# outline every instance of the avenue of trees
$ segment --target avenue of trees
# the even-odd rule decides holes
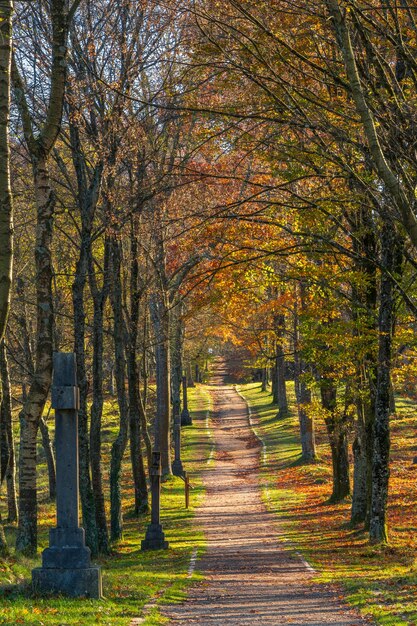
[[[161,451],[163,474],[170,474],[172,415],[180,410],[181,375],[185,369],[190,385],[210,354],[230,342],[242,347],[265,390],[270,382],[278,420],[288,412],[287,380],[294,379],[299,420],[302,462],[316,461],[314,423],[324,420],[332,455],[333,477],[329,497],[334,501],[352,497],[351,522],[366,527],[371,543],[388,542],[387,507],[389,488],[390,417],[395,411],[394,392],[415,395],[417,290],[417,9],[412,2],[337,0],[290,1],[138,0],[38,0],[31,2],[0,0],[0,365],[2,392],[0,420],[1,482],[8,522],[17,524],[16,549],[28,555],[37,551],[37,449],[42,446],[48,465],[50,497],[55,497],[54,448],[49,429],[49,398],[54,350],[76,352],[80,395],[79,428],[80,494],[87,543],[94,554],[107,553],[123,533],[121,462],[128,456],[135,489],[134,513],[141,516],[148,508],[147,470],[153,446]],[[105,497],[101,434],[104,402],[108,393],[118,398],[117,435],[111,445],[109,508]],[[0,523],[0,548],[9,551]]]

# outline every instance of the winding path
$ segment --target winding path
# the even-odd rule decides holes
[[[164,612],[172,625],[231,626],[286,624],[317,626],[332,624],[340,626],[358,626],[367,622],[340,600],[335,590],[312,583],[312,574],[304,562],[279,543],[276,517],[267,510],[261,499],[259,483],[259,445],[248,424],[246,405],[234,388],[223,384],[225,372],[223,363],[219,362],[211,391],[214,403],[213,428],[216,448],[215,467],[207,468],[204,478],[208,494],[197,515],[199,523],[204,527],[208,545],[207,552],[197,566],[205,575],[204,582],[193,587],[184,603],[166,608]]]

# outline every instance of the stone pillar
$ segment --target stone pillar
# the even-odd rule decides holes
[[[150,470],[151,490],[151,522],[148,526],[145,538],[141,543],[141,547],[142,551],[149,550],[167,549],[169,545],[165,538],[160,519],[160,498],[161,476],[161,456],[159,451],[152,451],[152,462]]]
[[[74,353],[55,353],[51,402],[55,412],[56,467],[57,493],[56,505],[57,527],[50,530],[50,547],[42,552],[42,567],[32,570],[32,580],[34,591],[38,593],[55,593],[75,597],[101,598],[102,594],[101,572],[99,567],[91,566],[90,551],[85,545],[84,529],[79,526],[78,423],[79,393],[76,381],[76,358]]]
[[[183,466],[181,458],[181,416],[177,414],[174,417],[174,452],[175,456],[174,461],[172,465],[172,471],[175,476],[184,476],[184,471]]]
[[[183,397],[183,409],[181,413],[181,425],[183,426],[192,424],[191,416],[188,409],[187,388],[187,377],[183,375],[182,379]]]

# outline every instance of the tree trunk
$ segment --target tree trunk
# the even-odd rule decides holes
[[[101,289],[98,287],[90,248],[89,253],[89,272],[90,288],[93,298],[94,309],[93,318],[93,399],[91,409],[90,440],[90,456],[93,494],[94,499],[99,552],[108,553],[110,549],[105,506],[101,460],[101,435],[103,402],[103,332],[104,310],[108,294],[109,282],[109,243],[107,237],[105,243],[105,254],[104,269]]]
[[[288,412],[288,404],[286,388],[285,371],[286,367],[285,362],[284,348],[285,318],[284,314],[274,316],[274,326],[277,340],[276,343],[275,371],[275,384],[276,386],[274,399],[278,406],[278,417],[284,417]]]
[[[353,445],[354,467],[354,481],[352,498],[351,517],[352,524],[365,523],[365,528],[369,528],[369,520],[372,485],[373,427],[375,413],[376,363],[376,355],[371,344],[358,368],[356,379],[356,395],[355,399],[357,417],[356,424],[355,440]],[[357,258],[356,263],[359,271],[364,279],[362,285],[353,285],[352,294],[352,314],[355,325],[355,335],[368,338],[376,335],[377,280],[375,260],[377,253],[377,229],[372,209],[364,203],[356,213],[348,215],[352,228],[352,246]],[[362,187],[354,188],[358,193],[364,192]]]
[[[181,409],[181,401],[182,369],[183,335],[182,303],[180,302],[172,308],[172,330],[171,353],[171,379],[172,401],[173,422],[175,423],[175,418],[180,419]]]
[[[365,427],[365,421],[362,408],[361,406],[357,412],[356,431],[355,438],[353,444],[354,469],[353,474],[353,488],[351,512],[351,524],[356,525],[365,522],[368,508],[367,485],[367,463],[365,438],[366,434]]]
[[[50,181],[45,159],[33,157],[33,163],[37,209],[36,245],[35,250],[37,318],[37,334],[35,370],[26,401],[20,414],[19,483],[19,524],[16,545],[18,551],[28,554],[37,553],[37,497],[36,474],[36,453],[37,433],[50,387],[52,374],[53,320],[52,278],[53,274],[51,254],[53,216],[55,203],[55,197],[50,185]]]
[[[337,408],[336,401],[337,393],[335,385],[330,379],[323,377],[320,383],[320,388],[323,408],[326,410],[325,422],[331,448],[333,477],[333,485],[332,494],[329,500],[332,502],[337,502],[342,500],[350,494],[348,447],[346,427],[344,418],[337,415]]]
[[[97,555],[99,551],[94,499],[90,471],[89,427],[88,422],[88,387],[85,350],[86,332],[85,294],[88,272],[88,260],[91,248],[91,236],[92,224],[101,186],[102,166],[100,162],[96,167],[88,187],[84,174],[86,169],[83,154],[81,149],[78,129],[71,123],[70,128],[71,152],[78,185],[78,201],[81,220],[81,231],[79,256],[76,264],[74,281],[72,287],[74,342],[74,350],[77,356],[77,378],[80,396],[80,406],[78,414],[79,464],[79,486],[83,524],[87,546],[89,547],[93,556]]]
[[[53,501],[56,497],[56,476],[55,461],[52,443],[49,432],[49,429],[46,422],[42,416],[40,423],[40,428],[42,439],[42,443],[46,458],[48,472],[49,494],[49,499]]]
[[[141,434],[145,444],[148,471],[150,469],[152,462],[152,444],[147,422],[147,405],[148,391],[149,369],[149,362],[148,351],[143,347],[149,344],[150,341],[149,330],[150,325],[149,320],[149,312],[147,306],[144,312],[143,323],[142,359],[141,368],[138,373],[137,384],[138,404],[140,419]],[[141,383],[143,380],[143,390]]]
[[[0,343],[0,363],[2,391],[2,411],[4,411],[5,432],[8,446],[8,462],[5,475],[7,490],[8,522],[13,522],[17,520],[17,505],[16,482],[15,459],[15,445],[12,418],[12,404],[10,380],[6,350],[4,340]]]
[[[119,410],[119,431],[117,437],[112,446],[111,452],[110,475],[110,533],[111,541],[121,540],[123,529],[121,487],[121,472],[122,462],[128,439],[128,424],[129,414],[126,393],[125,349],[124,351],[125,340],[124,323],[122,307],[121,258],[120,244],[113,238],[110,245],[111,253],[112,288],[111,293],[111,301],[114,319],[113,333],[115,356],[115,376]]]
[[[303,376],[307,370],[307,366],[302,359],[300,352],[299,320],[298,315],[297,292],[295,298],[294,323],[294,380],[299,422],[301,447],[302,451],[301,460],[306,463],[312,463],[316,458],[316,449],[314,425],[313,419],[308,413],[307,406],[311,404],[311,391],[307,386]],[[301,308],[303,308],[304,287],[301,284]]]
[[[162,475],[171,474],[170,439],[170,370],[169,347],[169,312],[166,300],[166,294],[154,293],[151,297],[150,305],[151,315],[154,327],[155,343],[156,371],[156,406],[155,441],[155,449],[160,451],[161,455],[161,459]]]
[[[130,314],[128,334],[126,345],[129,407],[130,445],[130,451],[135,497],[134,511],[137,516],[147,511],[148,507],[148,493],[142,448],[142,425],[145,421],[145,427],[143,434],[148,436],[146,424],[146,413],[140,392],[140,377],[136,361],[138,342],[139,314],[139,306],[142,293],[139,289],[139,274],[137,242],[137,230],[135,222],[132,217],[131,227],[130,256]],[[150,467],[151,444],[149,439],[149,453],[148,462]],[[144,319],[145,326],[147,322],[145,314]]]
[[[387,518],[386,514],[389,477],[390,434],[389,420],[390,412],[390,384],[394,307],[394,283],[392,275],[398,267],[399,246],[393,225],[387,221],[383,225],[381,237],[382,259],[383,269],[381,279],[378,326],[379,338],[377,381],[375,407],[374,440],[372,475],[372,493],[370,519],[369,535],[371,543],[384,543],[388,542]]]
[[[267,368],[263,366],[262,371],[261,386],[261,390],[262,392],[266,392],[267,390]]]
[[[13,253],[13,217],[12,194],[10,182],[10,156],[9,133],[10,107],[11,64],[12,42],[12,15],[13,7],[12,0],[1,0],[0,5],[0,73],[1,77],[0,88],[0,340],[3,339],[6,328],[10,305],[11,295]]]
[[[187,385],[188,388],[194,388],[195,386],[193,378],[191,362],[189,361],[187,361],[186,371]]]
[[[25,85],[20,76],[17,64],[12,61],[12,77],[14,85],[15,99],[21,115],[24,135],[32,164],[37,214],[35,254],[37,319],[35,373],[24,405],[20,415],[19,482],[19,523],[16,541],[16,550],[30,554],[35,553],[37,548],[37,499],[36,476],[36,448],[37,432],[51,383],[52,367],[53,333],[54,328],[52,280],[53,272],[51,251],[55,198],[51,187],[47,164],[48,156],[54,146],[60,130],[66,82],[66,73],[67,39],[69,23],[67,0],[56,0],[52,5],[50,15],[52,35],[51,42],[51,66],[50,97],[43,124],[34,136],[34,123],[25,94]]]

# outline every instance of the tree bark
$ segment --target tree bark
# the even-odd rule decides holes
[[[12,277],[13,251],[13,214],[12,195],[10,181],[10,156],[9,133],[10,109],[11,64],[12,46],[12,17],[13,5],[12,0],[1,0],[0,5],[0,117],[0,340],[4,338],[10,306]]]
[[[130,279],[130,314],[127,343],[126,341],[129,408],[130,444],[130,451],[135,497],[134,511],[136,516],[148,511],[148,493],[142,448],[142,434],[148,435],[146,425],[146,413],[140,392],[140,377],[137,365],[138,330],[139,320],[139,306],[143,290],[139,289],[138,281],[139,276],[137,236],[134,219],[132,217],[131,230],[130,262],[131,266]],[[150,464],[151,445],[149,439],[149,452],[148,463]],[[145,421],[145,429],[141,428]],[[143,321],[146,325],[146,315]]]
[[[101,161],[97,164],[88,184],[85,174],[87,170],[84,156],[81,147],[78,128],[70,124],[71,153],[77,180],[78,194],[78,203],[81,220],[81,227],[79,257],[76,264],[74,281],[72,287],[74,339],[74,350],[77,356],[77,378],[80,395],[80,408],[78,414],[79,462],[79,485],[83,524],[87,545],[94,557],[99,553],[98,537],[94,500],[90,470],[90,458],[88,412],[88,387],[85,350],[86,330],[85,296],[88,271],[88,262],[91,248],[92,226],[101,187],[103,165]]]
[[[117,437],[112,446],[111,452],[110,475],[110,533],[111,541],[121,540],[123,531],[121,484],[121,472],[122,462],[128,439],[128,425],[129,415],[125,384],[126,380],[125,361],[125,333],[122,306],[121,259],[121,246],[114,237],[110,243],[112,280],[111,299],[114,321],[113,330],[115,362],[115,376],[119,410],[119,431]]]
[[[353,448],[354,464],[354,481],[352,498],[351,517],[352,524],[364,523],[369,530],[369,522],[372,486],[373,428],[375,413],[375,396],[377,367],[376,360],[376,354],[371,345],[358,367],[355,386],[357,390],[355,401],[357,415]],[[358,328],[357,335],[362,334],[369,337],[374,336],[376,329],[377,283],[376,267],[374,262],[377,252],[376,224],[371,209],[362,205],[360,210],[354,216],[350,216],[353,234],[352,245],[358,259],[357,264],[359,270],[364,278],[363,287],[354,286],[352,294],[352,306],[353,318]],[[360,187],[359,192],[363,191]]]
[[[325,422],[331,448],[333,477],[333,485],[332,494],[330,498],[330,502],[337,502],[342,500],[350,494],[348,446],[347,431],[344,417],[337,416],[337,390],[332,380],[322,377],[320,384],[320,389],[323,407],[326,411]]]
[[[298,294],[296,289],[295,297],[294,320],[294,327],[293,331],[294,337],[294,375],[295,391],[299,422],[301,447],[302,451],[301,460],[306,463],[310,463],[316,460],[316,449],[314,423],[313,419],[308,413],[307,406],[311,404],[311,392],[303,378],[308,369],[307,365],[303,360],[300,347],[299,312],[298,311]],[[301,284],[300,289],[301,311],[304,307],[304,298],[305,286]]]
[[[45,453],[48,471],[49,495],[49,500],[54,500],[56,497],[56,474],[55,461],[52,442],[50,436],[49,429],[46,422],[43,416],[40,421],[40,428],[42,440],[42,445]]]
[[[6,469],[5,475],[7,490],[8,523],[17,521],[17,504],[16,481],[15,452],[15,445],[13,429],[12,414],[12,406],[11,389],[8,363],[4,340],[0,343],[0,358],[1,380],[3,396],[2,399],[2,410],[4,414],[5,431],[8,447],[8,463]]]
[[[34,376],[24,405],[20,415],[19,480],[19,524],[16,545],[18,551],[28,554],[35,554],[37,547],[37,498],[36,475],[36,453],[37,433],[51,384],[53,339],[53,312],[52,281],[53,271],[51,253],[53,216],[55,204],[55,197],[50,184],[49,175],[44,157],[33,158],[33,163],[37,209],[36,245],[35,252],[37,317],[37,338]]]
[[[173,421],[175,423],[176,416],[180,420],[181,408],[181,395],[182,375],[183,331],[182,308],[182,303],[180,302],[173,306],[171,313],[172,324],[171,359],[171,380]]]
[[[394,284],[393,275],[399,264],[399,245],[393,224],[387,221],[383,225],[381,237],[381,252],[383,269],[381,279],[378,325],[379,336],[377,381],[375,407],[373,463],[372,470],[372,493],[370,519],[369,536],[371,543],[388,543],[387,514],[387,502],[389,477],[390,431],[389,421],[390,411],[390,384],[394,311]]]
[[[151,295],[150,305],[151,317],[153,322],[155,341],[156,373],[156,406],[155,441],[155,449],[160,451],[161,455],[161,459],[162,475],[171,474],[170,433],[170,369],[169,346],[169,311],[166,299],[166,294],[158,292]]]
[[[110,549],[105,506],[101,460],[101,434],[103,403],[103,332],[104,310],[107,299],[109,287],[109,240],[106,236],[104,266],[101,290],[98,286],[90,247],[88,261],[90,288],[93,299],[94,312],[93,317],[93,398],[91,409],[90,438],[90,457],[93,495],[94,499],[99,552],[108,553]]]
[[[10,112],[11,67],[12,49],[12,19],[13,5],[12,0],[0,0],[0,7],[0,342],[4,338],[10,307],[12,279],[13,255],[13,206],[10,179],[10,151],[9,134]],[[0,553],[7,554],[7,545],[2,524],[0,517]],[[0,402],[2,402],[2,390],[0,385]]]
[[[285,316],[282,314],[274,316],[274,326],[277,340],[276,341],[275,374],[275,390],[274,399],[278,406],[278,417],[284,417],[288,412],[288,404],[286,388],[285,371],[285,357],[283,345],[285,329]]]

